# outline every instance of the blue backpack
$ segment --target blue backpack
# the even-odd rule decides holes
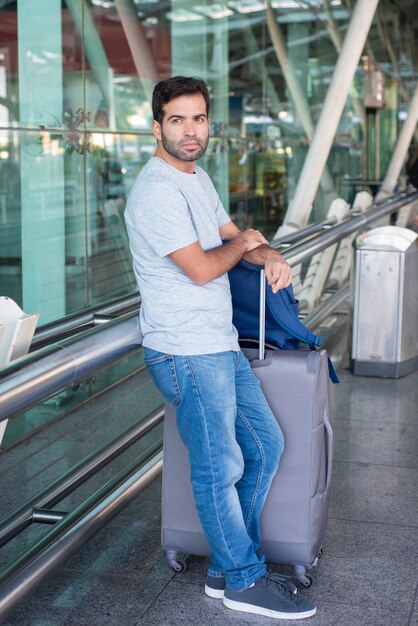
[[[266,342],[284,350],[297,350],[302,342],[312,350],[319,348],[323,343],[322,339],[307,328],[298,318],[298,300],[295,299],[292,286],[280,290],[276,293],[273,293],[271,286],[267,283],[266,291],[265,335]],[[233,323],[236,328],[241,339],[259,340],[259,328],[260,266],[242,260],[228,272],[230,282],[233,308]],[[339,381],[331,361],[328,357],[329,374],[332,382],[338,383]]]

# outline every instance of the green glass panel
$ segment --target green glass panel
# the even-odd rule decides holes
[[[85,261],[88,272],[88,297],[89,305],[96,305],[117,297],[125,296],[137,291],[137,287],[132,268],[132,260],[123,215],[127,196],[141,168],[155,151],[155,139],[149,135],[124,135],[113,133],[100,132],[96,129],[90,134],[91,151],[85,155],[88,174],[86,185],[86,212],[90,217],[87,237],[89,242],[88,251]],[[78,295],[74,293],[73,311],[80,310]]]
[[[23,438],[36,432],[48,423],[60,418],[82,406],[86,402],[103,392],[117,381],[123,380],[141,371],[144,367],[143,350],[139,349],[136,353],[95,374],[88,378],[76,381],[72,386],[65,389],[53,397],[47,399],[31,409],[27,410],[8,422],[2,443],[3,448],[14,445]],[[141,410],[148,409],[149,413],[161,406],[161,397],[155,388],[153,393],[150,384],[144,391]]]
[[[271,1],[275,19],[283,38],[285,53],[304,98],[296,96],[273,45],[263,3],[234,0],[225,5],[174,1],[168,4],[99,0],[37,1],[21,0],[3,5],[0,14],[0,289],[25,307],[41,313],[40,324],[136,290],[122,218],[125,199],[139,170],[156,148],[150,129],[152,115],[149,96],[156,80],[179,72],[201,76],[207,80],[212,94],[212,139],[202,165],[208,170],[228,210],[241,227],[260,226],[270,237],[279,225],[292,198],[310,142],[305,113],[315,128],[351,16],[351,3]],[[398,110],[406,111],[405,93],[413,89],[413,38],[405,15],[386,1],[380,3],[365,52],[379,65],[386,77],[384,109],[365,117],[364,105],[366,74],[360,62],[327,164],[325,186],[331,183],[337,194],[351,201],[365,179],[383,178],[398,132]],[[313,218],[322,217],[330,204],[322,186],[314,202]],[[129,22],[120,7],[130,8]]]

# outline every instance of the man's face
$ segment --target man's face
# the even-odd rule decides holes
[[[156,138],[161,144],[157,154],[162,147],[162,156],[166,156],[168,161],[175,166],[177,161],[188,162],[194,162],[204,154],[207,148],[209,137],[209,120],[206,113],[206,103],[201,93],[188,96],[181,96],[172,100],[164,106],[164,116],[161,124],[155,121],[153,123],[153,131]]]

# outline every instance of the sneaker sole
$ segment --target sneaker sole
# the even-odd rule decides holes
[[[206,584],[204,590],[206,595],[214,599],[223,599],[224,597],[224,590],[218,590],[208,586]],[[296,588],[293,592],[296,596],[297,592],[297,589]]]
[[[224,597],[224,590],[215,589],[210,587],[207,585],[205,585],[205,594],[210,597],[216,599],[223,599]]]
[[[273,618],[280,619],[291,620],[304,619],[313,616],[317,611],[316,607],[310,610],[297,613],[289,613],[277,611],[241,602],[231,600],[224,596],[223,601],[224,606],[233,610],[261,615]]]

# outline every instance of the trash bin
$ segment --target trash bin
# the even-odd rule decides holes
[[[351,345],[351,363],[354,374],[361,375],[397,378],[418,369],[418,235],[411,230],[395,226],[384,226],[370,230],[354,242],[354,265],[351,282],[351,294],[350,301],[352,320]]]

